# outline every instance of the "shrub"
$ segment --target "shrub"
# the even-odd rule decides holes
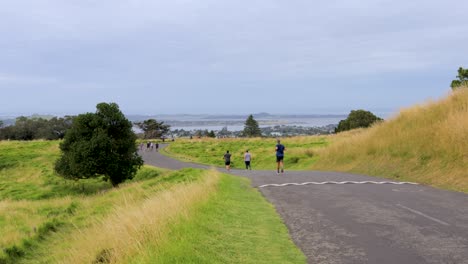
[[[380,118],[375,115],[369,111],[363,110],[352,110],[348,116],[347,119],[343,120],[340,121],[337,128],[335,129],[335,133],[336,133],[353,129],[358,128],[365,128],[371,126],[373,123],[384,120]]]

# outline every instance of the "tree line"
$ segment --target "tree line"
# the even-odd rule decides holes
[[[63,139],[68,129],[70,129],[77,116],[54,117],[50,118],[20,116],[16,119],[14,124],[7,126],[0,119],[0,140],[35,140],[39,139],[52,140]],[[143,131],[143,132],[140,136],[145,139],[154,138],[161,138],[167,135],[170,130],[170,126],[152,119],[133,123]]]
[[[0,121],[0,140],[28,140],[43,139],[50,140],[63,139],[67,130],[71,127],[74,117],[72,116],[59,117],[55,117],[48,119],[37,117],[30,118],[23,116],[16,118],[15,124],[10,126],[3,126],[3,122]]]

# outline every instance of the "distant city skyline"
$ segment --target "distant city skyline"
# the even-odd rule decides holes
[[[98,1],[21,0],[0,2],[0,115],[62,114],[76,114],[95,111],[96,104],[102,102],[116,102],[126,115],[143,114],[246,114],[263,112],[282,114],[346,113],[353,109],[391,112],[432,99],[441,98],[450,92],[449,83],[455,78],[458,67],[468,67],[468,53],[464,52],[468,38],[467,1],[404,0],[318,1],[271,1],[263,0],[241,1],[188,1],[184,0],[164,1],[136,1],[110,0]]]

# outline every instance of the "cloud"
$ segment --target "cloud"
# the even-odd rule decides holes
[[[27,75],[21,75],[5,73],[0,72],[0,89],[3,88],[7,88],[7,85],[35,85],[50,84],[54,84],[58,82],[58,80],[52,77],[39,76]]]
[[[47,58],[40,56],[36,60],[54,59],[54,55],[69,57],[74,53],[82,51],[115,65],[134,62],[168,71],[176,70],[192,72],[198,69],[209,72],[232,72],[260,74],[276,71],[289,75],[310,74],[324,69],[333,74],[333,67],[350,66],[347,73],[370,74],[375,72],[377,63],[382,71],[405,71],[409,69],[426,70],[424,66],[432,64],[426,53],[436,48],[445,49],[445,54],[435,54],[438,60],[457,52],[450,48],[461,44],[447,43],[447,39],[465,40],[460,34],[467,24],[455,15],[460,13],[460,5],[468,5],[457,1],[440,2],[436,1],[346,1],[260,1],[208,1],[77,1],[19,1],[14,4],[4,4],[2,18],[12,20],[16,30],[26,34],[16,34],[11,38],[21,42],[32,41],[37,47],[28,46],[32,53],[53,55]],[[399,54],[401,68],[396,67],[389,56],[375,57],[376,53]],[[449,4],[457,2],[458,9],[451,8]],[[452,21],[439,18],[449,16]],[[30,6],[26,10],[20,6]],[[359,68],[354,67],[359,60]],[[11,34],[11,29],[5,30]]]
[[[92,94],[101,99],[121,99],[135,105],[140,99],[128,91],[138,94],[172,92],[184,95],[188,94],[198,102],[202,101],[204,92],[214,96],[213,100],[223,101],[223,96],[213,92],[222,89],[234,89],[243,93],[248,92],[261,98],[264,90],[281,91],[286,85],[290,91],[309,95],[307,89],[323,93],[324,97],[332,98],[345,81],[356,80],[348,89],[364,89],[364,80],[371,79],[378,83],[393,83],[401,78],[413,83],[426,82],[431,85],[439,84],[460,66],[466,65],[468,55],[462,52],[468,40],[466,32],[468,25],[464,12],[468,9],[468,2],[455,0],[439,1],[368,0],[354,1],[337,0],[327,1],[275,1],[267,0],[233,1],[203,0],[144,1],[104,0],[100,1],[19,0],[0,2],[0,74],[0,88],[45,89],[58,93],[62,90],[68,91],[82,100],[87,100],[86,94]],[[385,91],[384,97],[388,97],[390,92]],[[372,98],[378,103],[377,94]],[[326,85],[327,89],[316,88]]]

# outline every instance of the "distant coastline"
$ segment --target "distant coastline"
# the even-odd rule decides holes
[[[210,130],[218,131],[226,127],[230,131],[239,131],[243,129],[245,121],[248,115],[236,114],[164,114],[160,115],[126,115],[131,122],[138,122],[149,119],[155,119],[163,122],[171,126],[171,130],[184,130],[188,131],[203,130]],[[296,127],[313,128],[334,126],[347,117],[347,114],[280,114],[258,113],[253,115],[258,122],[261,128],[282,126],[291,127]],[[0,118],[6,126],[14,124],[17,116],[11,114],[3,116],[0,113]],[[62,117],[65,115],[47,115],[35,114],[27,117],[30,118],[40,118],[49,119],[55,116]],[[385,119],[388,115],[386,116],[381,116]]]

